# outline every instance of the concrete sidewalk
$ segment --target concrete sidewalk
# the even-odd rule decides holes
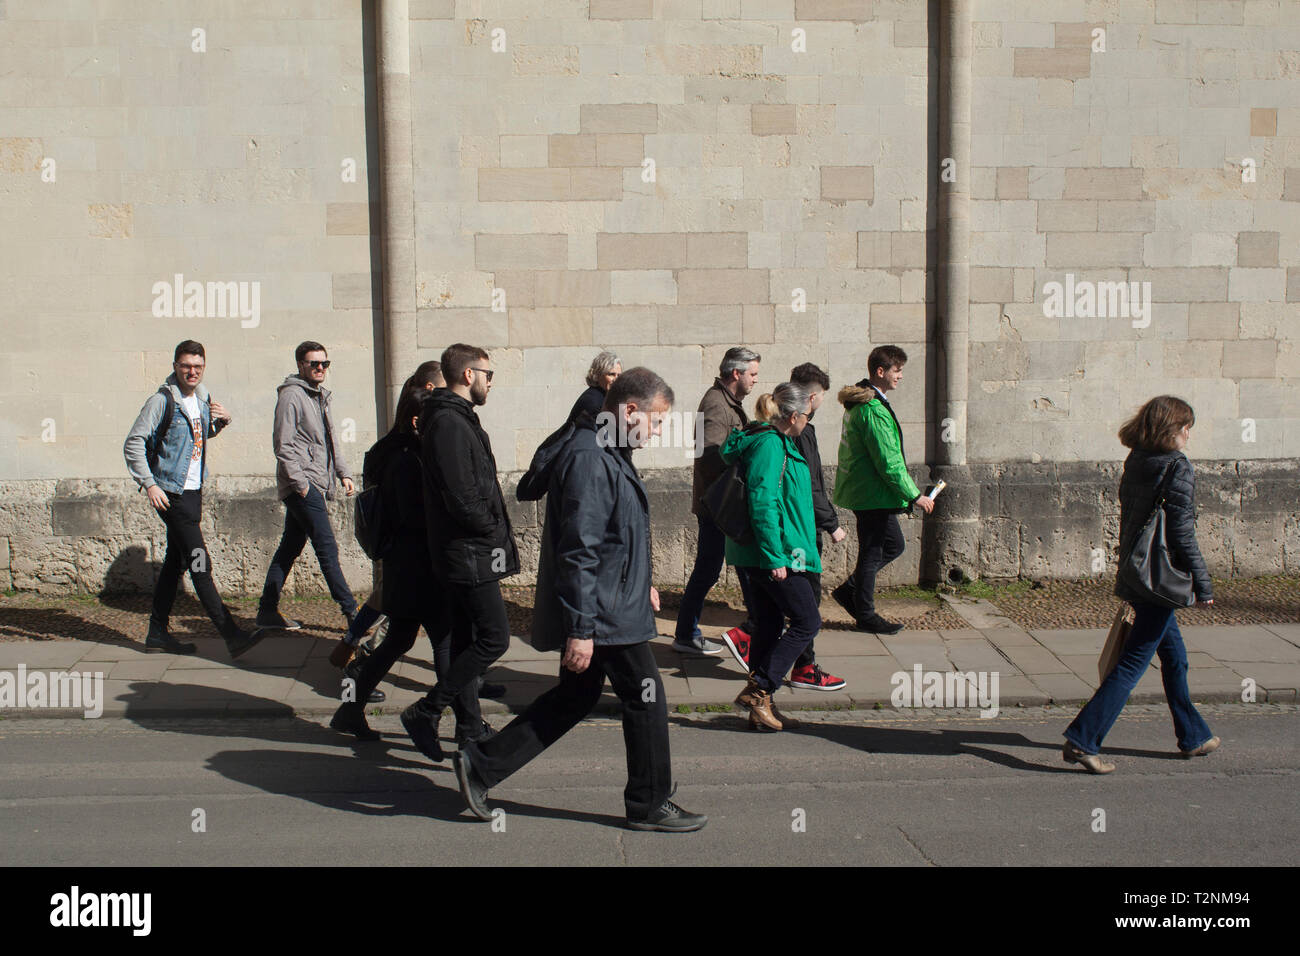
[[[142,642],[66,640],[0,641],[0,676],[0,687],[14,691],[18,671],[102,673],[104,717],[330,715],[338,704],[340,674],[326,659],[335,637],[275,633],[234,663],[219,639],[198,637],[196,655],[145,654]],[[819,664],[848,683],[837,693],[783,690],[776,699],[786,708],[891,707],[892,677],[899,672],[997,672],[1000,707],[1084,701],[1097,685],[1097,662],[1106,634],[1104,630],[1026,630],[977,608],[962,615],[985,626],[948,630],[905,630],[889,638],[845,630],[825,630],[815,639]],[[1255,681],[1257,702],[1296,702],[1300,681],[1300,623],[1239,626],[1180,626],[1189,652],[1191,689],[1195,701],[1242,701],[1244,680]],[[681,659],[666,636],[653,642],[671,709],[730,706],[745,680],[741,667],[726,653],[710,658]],[[484,713],[516,712],[555,682],[559,655],[536,652],[518,636],[487,677],[508,687],[505,701],[484,701]],[[420,696],[435,679],[429,647],[423,636],[381,685],[389,697],[377,710],[395,713]],[[1157,661],[1131,696],[1134,702],[1164,701]],[[5,700],[0,716],[82,716],[82,709],[20,708]],[[607,688],[600,712],[616,711],[618,704]],[[660,633],[671,633],[671,620],[661,615]],[[707,636],[717,636],[724,628],[701,625]]]

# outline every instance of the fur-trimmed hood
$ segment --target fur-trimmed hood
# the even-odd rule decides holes
[[[855,407],[869,402],[878,398],[878,394],[874,388],[869,385],[856,384],[843,387],[837,395],[838,401],[847,408]]]

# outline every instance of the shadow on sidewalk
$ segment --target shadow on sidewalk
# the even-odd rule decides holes
[[[229,780],[272,794],[297,798],[327,808],[366,815],[430,817],[440,820],[487,825],[468,814],[459,793],[450,758],[454,743],[443,740],[449,758],[436,765],[416,750],[403,733],[386,733],[381,741],[363,742],[313,721],[294,716],[290,707],[243,693],[195,685],[166,685],[167,701],[194,698],[196,711],[213,713],[211,720],[193,716],[168,717],[148,703],[158,695],[158,685],[144,681],[132,683],[130,693],[119,698],[127,705],[124,718],[149,731],[228,738],[244,737],[285,745],[276,749],[220,750],[207,758],[205,767]],[[510,815],[591,823],[622,828],[623,817],[524,804],[494,799],[490,803]],[[257,714],[255,719],[237,720],[241,715]],[[334,752],[320,752],[321,747],[336,748]]]
[[[802,720],[802,726],[781,733],[816,737],[860,752],[926,756],[954,756],[965,753],[1013,770],[1041,773],[1087,773],[1076,766],[1065,764],[1060,758],[1061,742],[1054,743],[1037,741],[1015,732],[960,728],[926,729],[874,726],[855,726],[809,721],[796,711],[790,710],[789,715]],[[693,721],[685,717],[670,715],[670,721],[695,728],[753,734],[745,717],[724,716],[705,721]],[[1178,754],[1168,751],[1106,747],[1103,752],[1108,756],[1126,756],[1158,759],[1181,760]],[[1049,752],[1056,763],[1052,765],[1023,760],[995,748],[1032,748]],[[1061,727],[1062,732],[1069,721],[1063,721]]]

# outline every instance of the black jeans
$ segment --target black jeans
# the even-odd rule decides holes
[[[785,676],[819,631],[821,623],[818,605],[814,600],[814,587],[807,573],[788,570],[783,580],[773,580],[769,571],[758,568],[749,568],[756,630],[751,644],[750,669],[756,682],[766,691],[775,692],[781,685]],[[787,617],[791,623],[782,632]]]
[[[698,624],[707,595],[720,578],[725,558],[725,535],[710,519],[697,515],[698,534],[695,563],[683,593],[675,628],[675,641],[684,644],[697,642],[702,639]],[[736,568],[736,574],[748,612],[749,599],[748,582],[742,568]],[[752,635],[752,618],[741,625],[742,630]]]
[[[626,814],[630,820],[643,820],[668,799],[672,778],[665,691],[648,642],[626,645],[596,645],[588,668],[581,675],[560,667],[559,683],[534,701],[527,710],[489,740],[465,745],[462,751],[488,787],[495,786],[526,765],[588,715],[598,702],[607,676],[623,707],[622,724],[625,744],[628,779],[624,794]]]
[[[876,577],[881,569],[903,553],[905,545],[895,512],[881,510],[860,510],[855,512],[858,540],[858,553],[856,567],[850,579],[853,585],[857,617],[861,620],[875,613],[874,594]]]
[[[794,665],[795,669],[815,665],[814,641],[810,641],[806,648],[799,656]],[[821,573],[811,572],[804,572],[813,587],[813,602],[819,609],[822,595]],[[817,544],[819,560],[822,554],[820,534],[818,534]]]
[[[451,637],[449,616],[444,605],[428,608],[426,615],[420,618],[390,617],[389,627],[384,639],[374,651],[365,658],[358,672],[355,701],[365,702],[372,691],[389,671],[395,662],[413,647],[419,628],[423,626],[432,648],[435,672],[440,679],[449,671]],[[451,704],[456,716],[456,727],[459,732],[478,733],[482,720],[477,697],[479,685],[475,680]]]
[[[443,585],[450,607],[451,636],[450,641],[451,664],[439,677],[439,681],[423,699],[436,715],[459,697],[463,707],[470,710],[476,728],[479,711],[477,692],[482,676],[509,647],[509,622],[498,581],[492,581],[477,585]]]
[[[234,623],[228,610],[220,598],[212,578],[210,557],[201,532],[201,488],[177,493],[166,492],[170,508],[157,512],[167,529],[167,550],[155,588],[150,622],[166,629],[181,579],[188,569],[195,590],[203,607],[224,637],[228,634]]]
[[[284,500],[286,515],[282,538],[270,564],[259,606],[259,615],[277,612],[284,582],[309,537],[331,594],[349,620],[357,610],[357,604],[342,574],[335,537],[330,524],[324,494],[312,485],[305,497],[294,493]]]

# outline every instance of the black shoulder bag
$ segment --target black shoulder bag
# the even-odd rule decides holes
[[[709,518],[726,536],[739,544],[746,545],[753,544],[755,540],[748,502],[748,493],[745,477],[747,464],[743,458],[737,458],[707,489],[701,499],[701,505]],[[781,478],[782,483],[788,462],[788,452],[783,460]],[[759,426],[770,428],[774,426],[763,424]]]
[[[1165,498],[1165,485],[1175,466],[1172,462],[1167,468],[1157,489],[1156,500],[1152,512],[1135,538],[1127,556],[1120,565],[1116,576],[1144,602],[1172,609],[1190,606],[1193,602],[1193,583],[1191,574],[1179,569],[1174,565],[1167,546],[1164,508]]]

